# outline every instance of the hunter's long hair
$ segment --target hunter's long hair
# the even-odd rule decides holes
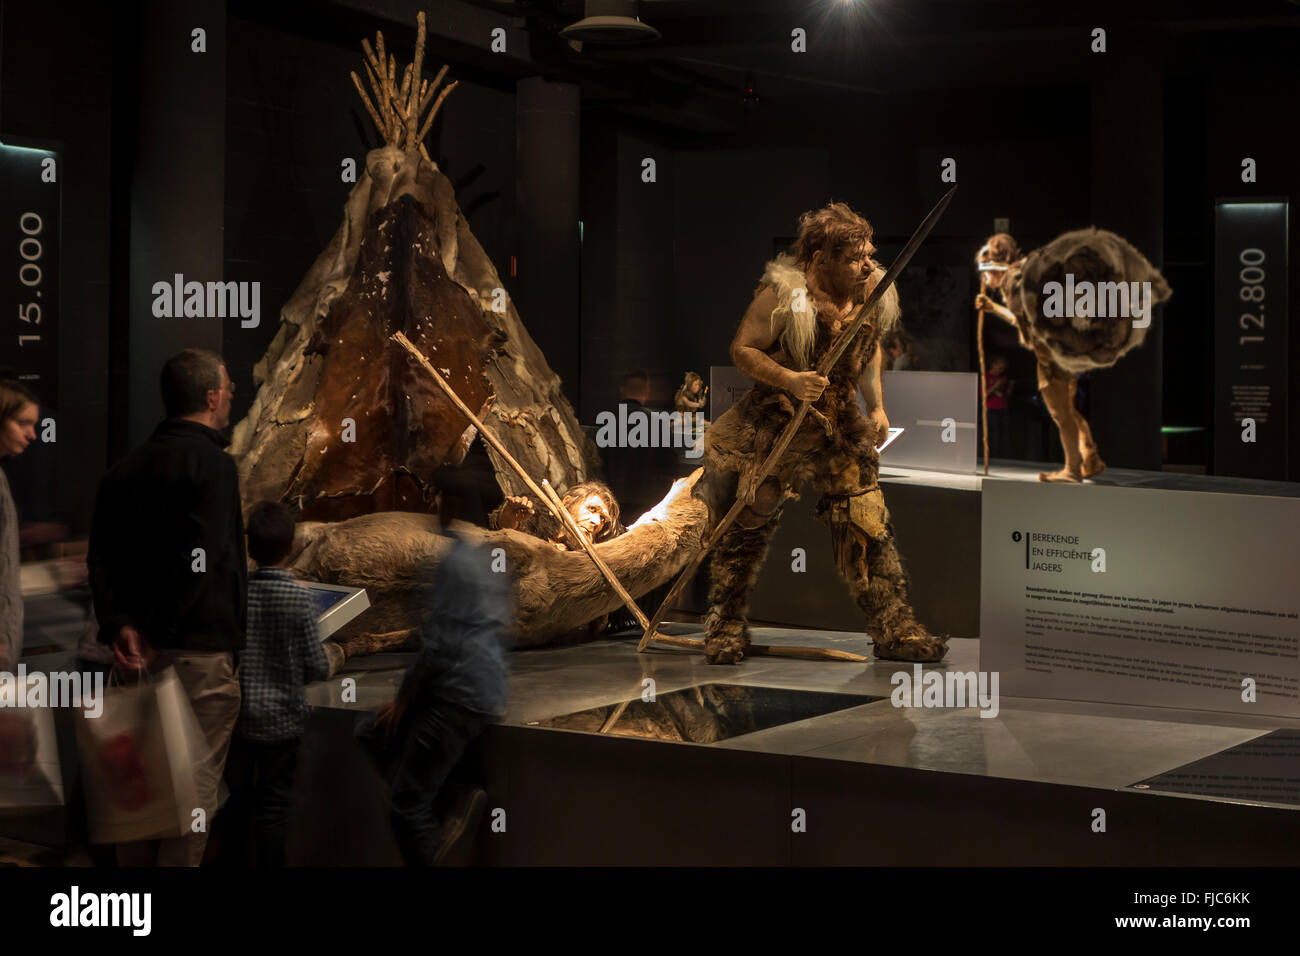
[[[798,235],[791,247],[791,254],[800,267],[807,269],[811,264],[816,252],[821,251],[828,257],[840,259],[846,251],[856,249],[865,241],[871,240],[875,232],[869,222],[844,203],[832,202],[820,210],[806,212],[800,216],[798,223]]]

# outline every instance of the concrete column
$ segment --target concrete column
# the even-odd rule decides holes
[[[139,4],[138,117],[134,167],[114,174],[131,176],[128,407],[129,443],[133,446],[146,438],[164,414],[157,380],[166,357],[188,346],[222,350],[223,323],[239,319],[154,317],[152,285],[181,273],[186,281],[220,281],[223,277],[224,182],[226,67],[226,0],[197,0],[181,5],[162,0],[144,0]],[[204,29],[205,52],[193,52],[193,30]]]
[[[579,219],[580,131],[580,89],[574,84],[551,81],[539,76],[520,80],[517,87],[516,240],[517,272],[515,302],[523,321],[554,370],[562,378],[564,394],[577,409],[581,346]],[[504,275],[508,272],[509,262],[497,264]]]

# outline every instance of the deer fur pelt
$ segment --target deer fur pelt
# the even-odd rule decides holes
[[[290,567],[299,576],[310,580],[366,588],[372,607],[333,637],[341,643],[360,633],[394,632],[419,626],[425,616],[432,573],[452,542],[440,533],[437,516],[410,512],[379,512],[339,522],[305,522],[298,524],[297,554]],[[594,619],[623,605],[585,551],[564,551],[546,541],[512,530],[491,530],[457,522],[454,529],[489,553],[502,548],[514,603],[515,647],[532,647],[573,632]],[[594,546],[628,592],[636,598],[671,580],[701,548],[710,522],[707,504],[691,493],[703,469],[677,485],[655,512],[662,517],[633,526],[626,534]]]

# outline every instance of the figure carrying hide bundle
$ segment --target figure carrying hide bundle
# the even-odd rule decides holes
[[[1022,255],[1016,242],[1008,233],[993,234],[976,255],[981,277],[981,291],[974,302],[977,309],[994,314],[1017,328],[1022,344],[1036,353],[1039,391],[1058,429],[1065,460],[1063,469],[1038,475],[1045,482],[1076,482],[1099,475],[1105,468],[1087,421],[1075,405],[1079,376],[1086,371],[1110,367],[1145,339],[1155,305],[1168,299],[1173,292],[1164,278],[1139,251],[1116,234],[1091,227],[1063,234],[1037,251]],[[993,292],[1000,294],[1003,305],[992,300]]]
[[[734,500],[747,503],[734,524],[721,537],[712,556],[711,607],[706,618],[706,653],[711,663],[739,663],[751,644],[745,609],[785,502],[795,497],[808,480],[822,495],[816,515],[830,527],[836,563],[866,617],[877,658],[936,662],[946,654],[946,639],[931,635],[916,620],[907,597],[907,579],[895,545],[878,477],[877,444],[889,434],[880,385],[880,339],[899,319],[898,295],[892,286],[826,378],[815,367],[885,273],[870,257],[874,250],[871,225],[843,203],[834,203],[821,210],[804,214],[791,256],[780,256],[768,264],[732,344],[731,355],[737,367],[756,380],[756,386],[711,426],[705,437],[705,478],[700,491],[715,516],[727,511]],[[814,403],[774,472],[754,488],[761,466],[803,399]],[[864,418],[857,401],[859,387],[869,412]]]

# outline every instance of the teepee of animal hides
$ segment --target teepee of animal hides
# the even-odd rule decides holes
[[[232,436],[245,504],[272,499],[293,505],[300,519],[292,571],[311,580],[364,587],[372,607],[326,642],[333,670],[351,657],[410,645],[427,611],[429,574],[449,546],[429,511],[436,491],[429,481],[437,466],[462,461],[476,433],[412,356],[389,337],[401,330],[535,482],[545,478],[560,492],[593,476],[599,465],[594,445],[581,429],[558,381],[503,290],[498,273],[470,230],[449,182],[421,145],[437,111],[456,83],[441,88],[446,66],[431,83],[423,79],[424,17],[420,14],[414,63],[400,75],[379,34],[374,48],[363,40],[369,95],[355,72],[352,79],[385,144],[367,155],[365,169],[346,202],[343,223],[282,311],[280,329],[256,369],[257,397]],[[515,646],[531,646],[577,631],[622,604],[585,553],[559,550],[552,543],[512,530],[495,531],[462,525],[459,530],[475,545],[504,551],[511,574]],[[701,547],[710,520],[707,506],[691,493],[699,474],[677,483],[660,505],[623,536],[594,546],[626,589],[637,597],[670,580]],[[491,445],[485,443],[503,493],[524,494],[525,485]]]
[[[294,506],[302,519],[334,521],[379,511],[428,511],[435,493],[428,479],[440,464],[461,462],[477,434],[430,378],[389,336],[400,330],[423,352],[484,424],[537,481],[544,477],[560,490],[589,477],[598,467],[594,445],[583,432],[554,372],[524,326],[494,266],[471,231],[447,177],[429,157],[422,143],[442,103],[457,84],[444,85],[446,66],[430,81],[421,78],[424,32],[422,13],[414,61],[400,77],[379,33],[375,50],[363,41],[371,98],[354,72],[353,80],[386,145],[371,151],[345,205],[342,225],[282,310],[279,331],[253,373],[259,391],[247,415],[234,429],[232,451],[239,461],[244,501],[277,500]],[[506,494],[524,493],[521,481],[488,445],[499,484]]]

